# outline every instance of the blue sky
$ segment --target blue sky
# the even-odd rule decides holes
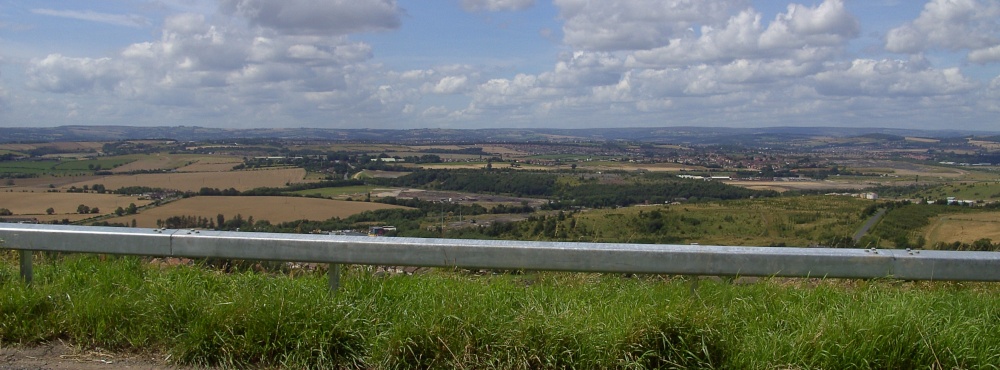
[[[1000,4],[993,0],[872,1],[622,0],[456,0],[452,1],[364,0],[178,0],[20,1],[0,0],[0,126],[119,125],[152,126],[194,125],[207,127],[436,128],[712,126],[743,127],[784,126],[833,126],[987,130],[1000,131]]]

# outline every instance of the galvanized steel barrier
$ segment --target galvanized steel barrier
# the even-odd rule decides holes
[[[848,278],[891,278],[912,280],[1000,281],[1000,252],[921,251],[878,249],[856,249],[635,244],[400,238],[214,231],[17,224],[0,224],[0,248],[21,250],[21,272],[27,282],[31,280],[31,251],[40,251],[199,258],[211,258],[330,263],[330,285],[335,290],[339,282],[339,264],[508,269],[655,274]]]

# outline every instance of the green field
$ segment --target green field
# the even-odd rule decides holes
[[[12,173],[39,174],[52,172],[52,168],[60,163],[60,161],[54,160],[44,160],[42,161],[6,161],[0,162],[0,173]]]
[[[993,284],[771,279],[737,284],[705,279],[695,289],[687,278],[631,277],[610,274],[528,273],[512,275],[475,275],[458,272],[431,272],[420,276],[377,275],[359,267],[346,269],[339,293],[329,293],[323,273],[307,273],[294,278],[250,272],[225,273],[194,267],[155,268],[136,258],[70,257],[36,264],[36,283],[28,288],[18,280],[13,253],[0,254],[0,347],[60,340],[80,348],[165,354],[175,363],[194,366],[395,369],[400,368],[609,369],[672,368],[793,369],[809,368],[836,369],[994,368],[1000,360],[1000,290]]]
[[[85,160],[63,161],[52,168],[56,170],[67,171],[86,171],[98,168],[109,170],[115,167],[134,161],[135,159],[131,157],[112,157],[108,158],[95,159]]]
[[[6,161],[0,162],[0,173],[19,173],[40,175],[40,174],[63,175],[68,175],[93,172],[98,169],[109,170],[115,167],[134,161],[136,159],[129,157],[111,157],[111,158],[77,160],[50,160],[28,161]]]
[[[860,227],[864,220],[861,213],[872,202],[846,196],[807,196],[803,197],[785,197],[669,205],[636,206],[616,209],[601,209],[575,213],[565,213],[561,220],[558,216],[535,217],[517,224],[513,230],[500,236],[501,238],[535,240],[571,240],[593,242],[668,243],[764,246],[772,245],[805,246],[814,245],[839,246]]]
[[[1000,182],[993,181],[987,182],[973,182],[957,182],[948,184],[917,192],[911,196],[915,198],[925,198],[933,200],[944,199],[951,197],[961,200],[974,200],[993,201],[1000,200]]]
[[[305,196],[316,196],[330,198],[360,194],[366,194],[376,189],[374,186],[359,185],[355,186],[331,187],[324,188],[310,189],[292,192],[288,193]]]

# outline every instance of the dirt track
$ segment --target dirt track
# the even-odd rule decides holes
[[[0,370],[25,370],[46,369],[57,370],[80,369],[84,370],[101,369],[148,369],[152,370],[169,369],[195,369],[191,367],[184,367],[169,365],[165,355],[157,354],[143,354],[113,353],[100,349],[78,349],[62,343],[47,343],[39,345],[24,347],[6,347],[0,348]]]

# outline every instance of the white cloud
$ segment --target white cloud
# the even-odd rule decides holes
[[[287,48],[287,53],[290,58],[297,59],[326,59],[332,55],[325,51],[323,51],[314,45],[307,45],[297,44]]]
[[[995,62],[1000,62],[1000,45],[990,47],[973,50],[969,52],[968,57],[969,60],[975,63],[983,64]]]
[[[461,0],[462,7],[468,11],[504,11],[521,10],[526,9],[534,5],[535,0]]]
[[[912,68],[908,62],[893,60],[880,60],[858,59],[845,66],[830,69],[816,74],[814,79],[817,91],[825,95],[848,96],[878,96],[882,97],[915,96],[934,96],[966,93],[977,87],[976,83],[963,76],[957,68],[950,68],[941,70]]]
[[[541,85],[537,76],[525,74],[518,74],[512,79],[492,79],[478,86],[472,94],[473,104],[479,108],[491,107],[496,108],[500,107],[513,108],[520,106],[529,106],[541,101],[547,100],[560,95],[558,89]]]
[[[808,76],[820,71],[822,67],[816,63],[799,63],[792,60],[771,60],[767,61],[740,59],[718,67],[717,73],[719,80],[727,83],[740,84],[753,84],[768,83]]]
[[[885,47],[888,51],[900,53],[917,53],[938,48],[955,51],[965,49],[970,51],[968,57],[972,62],[982,63],[998,61],[996,47],[1000,46],[1000,22],[996,22],[1000,15],[1000,2],[989,0],[985,1],[973,0],[932,0],[926,4],[919,16],[914,20],[889,31],[886,36]]]
[[[321,1],[299,0],[220,0],[222,9],[225,13],[238,15],[248,20],[252,24],[271,29],[284,34],[310,34],[343,35],[353,33],[394,29],[399,27],[401,11],[394,0],[335,0]]]
[[[857,21],[846,9],[841,0],[826,0],[815,8],[791,3],[787,8],[787,12],[778,15],[761,37],[760,41],[761,47],[765,49],[780,48],[794,48],[819,45],[828,46],[840,45],[848,40],[857,36],[859,32],[859,25]]]
[[[700,36],[696,36],[692,33],[685,36],[673,39],[665,46],[647,50],[640,50],[633,53],[634,59],[642,64],[665,66],[673,66],[735,58],[739,55],[750,55],[759,49],[758,40],[762,31],[760,21],[760,14],[748,9],[729,19],[724,28],[717,29],[707,26],[703,27]]]
[[[31,12],[37,14],[65,18],[95,22],[128,27],[141,28],[151,26],[150,20],[143,16],[132,14],[112,14],[89,11],[62,10],[44,9],[32,9]]]
[[[649,49],[665,45],[673,38],[700,24],[716,24],[728,18],[731,11],[740,7],[745,3],[739,0],[631,0],[609,1],[571,0],[554,0],[559,9],[560,16],[565,22],[563,29],[565,42],[576,49],[604,51]]]
[[[776,58],[789,58],[800,61],[824,60],[844,47],[847,41],[857,36],[859,29],[856,19],[847,12],[840,0],[828,0],[813,8],[793,4],[788,7],[787,13],[781,13],[765,28],[761,21],[761,14],[752,9],[746,9],[728,19],[722,27],[703,26],[699,35],[691,33],[672,39],[666,46],[633,52],[634,60],[641,64],[651,66],[681,66],[695,63],[728,62],[739,59]]]
[[[579,51],[568,55],[564,55],[555,65],[553,71],[542,73],[539,77],[541,83],[548,86],[564,88],[584,87],[614,84],[619,80],[623,71],[624,59],[614,54],[603,52],[585,52]]]
[[[925,37],[920,30],[910,24],[908,24],[893,29],[888,32],[886,42],[886,49],[893,52],[910,53],[914,53],[922,51],[927,47]]]
[[[248,29],[225,19],[209,18],[200,14],[179,14],[165,18],[159,40],[131,44],[118,54],[104,58],[71,58],[55,54],[28,62],[27,85],[35,90],[62,93],[105,92],[133,106],[145,106],[151,109],[169,109],[174,118],[196,115],[222,116],[244,125],[248,122],[264,122],[285,117],[297,117],[284,121],[314,120],[324,111],[340,109],[364,115],[364,109],[377,110],[394,109],[402,102],[417,99],[407,90],[379,89],[379,84],[373,76],[378,67],[366,65],[373,54],[369,45],[347,40],[346,36],[323,36],[281,33],[267,29]],[[76,110],[83,120],[87,110]]]
[[[113,90],[124,77],[113,61],[108,58],[91,59],[66,57],[58,54],[50,54],[46,58],[31,61],[31,65],[26,72],[28,78],[27,85],[32,88],[49,92],[64,93],[79,93],[88,92],[100,89],[105,91]]]
[[[206,12],[174,14],[164,18],[158,37],[129,45],[104,57],[70,57],[54,54],[8,62],[4,73],[24,64],[25,76],[6,76],[0,85],[0,106],[5,122],[160,124],[173,125],[184,122],[223,127],[300,126],[339,127],[425,127],[439,125],[527,127],[587,127],[677,125],[836,125],[846,122],[871,125],[933,125],[943,117],[985,117],[987,123],[1000,108],[1000,76],[991,82],[955,68],[935,67],[946,44],[931,37],[922,21],[909,22],[894,30],[892,42],[918,50],[911,60],[899,61],[880,56],[854,60],[846,46],[862,29],[841,0],[812,1],[808,5],[790,4],[769,20],[743,0],[623,0],[611,1],[555,0],[563,23],[564,43],[550,50],[555,57],[549,67],[529,73],[519,69],[524,60],[544,58],[514,55],[500,66],[456,63],[443,57],[411,54],[390,63],[374,57],[381,53],[352,34],[397,28],[404,12],[391,1],[309,3],[304,0],[222,0],[222,6]],[[959,48],[974,64],[1000,61],[1000,45],[970,43]],[[501,11],[523,9],[533,1],[469,1],[457,3],[471,11]],[[987,30],[985,18],[941,27]],[[10,81],[22,82],[30,90],[16,91]],[[10,115],[31,111],[31,118]]]
[[[397,73],[400,79],[405,80],[423,80],[435,74],[434,70],[429,69],[427,70],[411,70],[405,71],[401,73]]]
[[[467,88],[468,76],[446,76],[439,81],[433,86],[426,90],[438,94],[454,94],[463,91]]]
[[[529,86],[518,89],[508,80],[492,81],[492,86],[481,86],[474,100],[478,108],[517,103],[509,91],[537,96],[539,101],[529,104],[546,113],[588,114],[604,110],[625,116],[666,111],[676,112],[693,109],[715,109],[726,111],[777,109],[791,103],[786,95],[779,98],[772,91],[814,91],[807,78],[827,69],[823,62],[840,55],[847,42],[860,33],[858,22],[839,0],[829,0],[812,7],[793,4],[769,23],[763,22],[759,13],[749,7],[715,24],[706,24],[697,32],[690,30],[677,33],[665,46],[630,52],[576,52],[556,64],[552,71],[540,73],[534,78],[523,76],[523,80],[532,82]]]
[[[443,117],[449,114],[450,111],[445,107],[441,106],[433,106],[424,110],[420,115],[427,117]]]

